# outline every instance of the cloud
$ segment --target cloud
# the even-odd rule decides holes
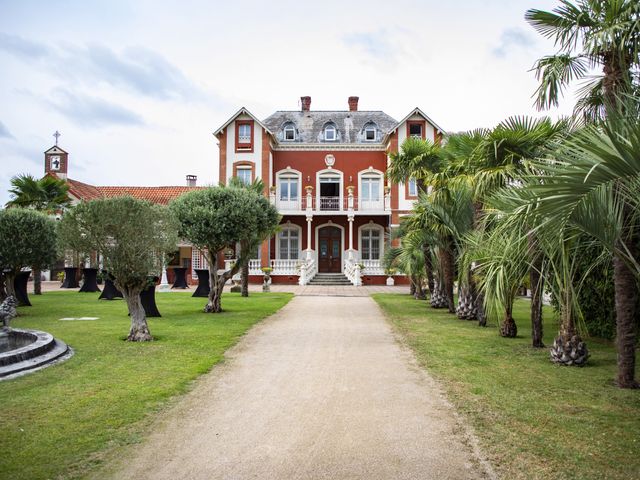
[[[39,60],[43,62],[49,72],[53,72],[67,84],[71,77],[91,87],[102,82],[116,88],[158,99],[165,100],[175,99],[193,101],[207,100],[210,96],[186,77],[182,71],[157,52],[143,47],[130,47],[119,53],[103,45],[95,44],[84,46],[61,46],[57,49],[52,49],[44,44],[0,32],[0,49],[24,61]]]
[[[367,55],[376,60],[383,61],[393,60],[396,51],[390,40],[391,36],[385,29],[381,29],[375,32],[365,32],[348,34],[343,37],[343,40],[346,45],[357,48]]]
[[[43,44],[27,40],[21,37],[0,32],[0,50],[3,50],[22,59],[39,59],[50,55],[51,53],[50,49]]]
[[[10,138],[8,139],[14,138],[7,127],[1,122],[0,123],[0,138]]]
[[[535,39],[522,29],[517,28],[504,29],[500,37],[499,45],[495,47],[491,50],[492,55],[498,58],[504,58],[511,51],[515,48],[522,48],[527,49],[535,43]]]
[[[58,89],[53,92],[55,100],[49,102],[52,107],[60,113],[79,124],[84,126],[101,127],[112,125],[124,125],[133,126],[145,124],[144,120],[140,115],[121,106],[104,100],[100,98],[77,94],[72,93],[64,89]]]

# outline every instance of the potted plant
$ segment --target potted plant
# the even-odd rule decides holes
[[[394,286],[395,282],[393,276],[396,272],[396,268],[389,268],[385,269],[385,271],[386,276],[387,274],[386,285],[389,286]]]
[[[264,276],[263,277],[263,292],[269,292],[270,290],[271,277],[270,275],[273,269],[270,267],[264,267],[260,270],[262,270]]]

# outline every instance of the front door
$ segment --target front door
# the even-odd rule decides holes
[[[341,273],[341,253],[342,249],[341,242],[341,230],[336,227],[324,227],[319,230],[319,258],[318,271],[321,273]]]

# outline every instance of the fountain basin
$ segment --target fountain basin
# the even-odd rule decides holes
[[[0,331],[0,380],[30,370],[41,368],[59,360],[70,357],[72,353],[67,344],[55,338],[50,334],[44,331],[20,329],[9,329]]]

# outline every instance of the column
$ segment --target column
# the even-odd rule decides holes
[[[312,254],[311,244],[312,232],[312,222],[313,216],[308,216],[306,217],[307,225],[307,241],[306,256],[306,260],[311,260]]]
[[[349,258],[350,260],[354,260],[353,238],[353,227],[354,217],[355,216],[352,215],[348,216],[349,232]]]

